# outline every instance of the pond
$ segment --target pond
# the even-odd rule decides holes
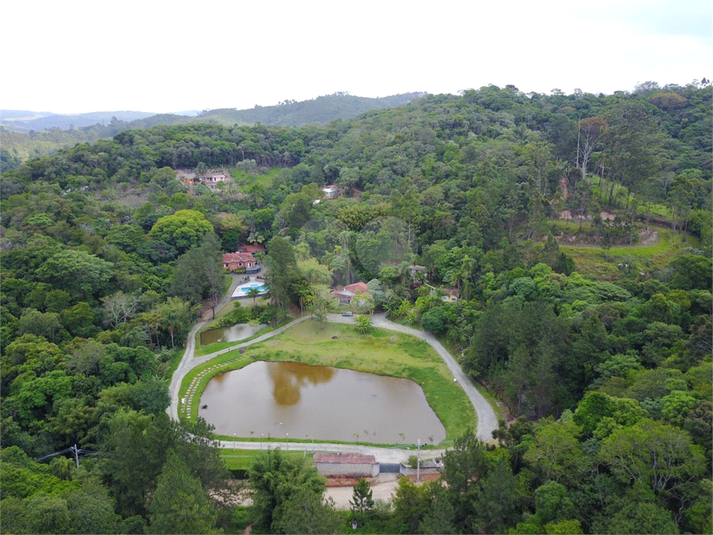
[[[208,330],[201,333],[201,345],[206,345],[218,342],[231,342],[243,340],[252,336],[261,329],[264,328],[264,325],[238,324],[237,325]]]
[[[341,369],[288,362],[255,362],[241,369],[217,375],[208,384],[201,398],[199,415],[215,426],[217,434],[242,437],[290,438],[413,444],[419,439],[424,443],[437,444],[446,437],[445,428],[428,404],[420,386],[411,380]]]

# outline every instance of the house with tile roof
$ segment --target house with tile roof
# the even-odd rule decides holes
[[[251,274],[255,274],[260,271],[260,267],[257,263],[252,253],[245,253],[237,252],[235,253],[225,253],[223,256],[223,268],[231,272],[235,272]]]
[[[339,300],[340,303],[347,304],[351,304],[351,299],[357,295],[365,293],[368,291],[368,287],[366,283],[362,282],[358,282],[336,289],[333,293],[332,291],[332,296]]]

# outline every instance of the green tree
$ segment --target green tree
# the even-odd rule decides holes
[[[522,493],[519,483],[511,468],[507,457],[501,456],[483,479],[480,492],[477,497],[477,504],[478,518],[473,526],[485,533],[504,533],[508,526],[514,525],[521,515]]]
[[[156,481],[163,467],[167,450],[175,443],[168,416],[164,413],[153,415],[148,415],[131,411],[119,411],[109,421],[99,449],[106,454],[101,465],[104,480],[108,485],[117,504],[117,511],[124,516],[140,515],[145,516],[149,499],[156,488]]]
[[[165,533],[190,534],[216,533],[215,526],[217,518],[217,511],[203,488],[199,479],[193,476],[185,462],[173,451],[169,451],[166,461],[157,480],[157,486],[151,504],[149,505],[150,519],[149,533],[161,534]]]
[[[454,523],[458,530],[465,532],[471,530],[477,513],[476,509],[477,497],[479,490],[479,482],[487,470],[485,454],[486,450],[482,441],[478,439],[473,430],[469,430],[462,435],[456,438],[452,449],[447,450],[443,458],[443,467],[442,476],[447,486],[449,501],[453,506],[455,514]]]
[[[332,281],[332,274],[329,267],[321,264],[314,258],[309,258],[307,259],[298,261],[297,264],[299,271],[303,278],[310,284],[319,284],[330,285]]]
[[[550,480],[535,490],[535,499],[536,515],[538,522],[542,525],[554,522],[558,522],[575,516],[576,509],[570,498],[567,488],[555,481]]]
[[[34,309],[27,309],[23,315],[19,320],[17,324],[17,334],[20,336],[27,334],[31,334],[43,337],[52,342],[57,341],[56,337],[62,326],[58,314],[49,312],[42,313]]]
[[[372,322],[371,317],[366,315],[357,315],[355,319],[357,326],[357,330],[362,334],[366,334],[371,330]]]
[[[65,500],[61,498],[38,494],[23,500],[15,498],[7,498],[2,500],[3,531],[9,533],[29,533],[48,534],[69,533],[71,522],[70,513]]]
[[[271,300],[279,307],[284,307],[289,303],[291,296],[291,288],[298,276],[298,270],[293,247],[291,243],[285,239],[280,237],[275,237],[269,243],[267,248],[268,253],[265,259],[265,263],[268,269],[266,276],[266,283],[269,289]]]
[[[336,299],[331,294],[331,289],[325,285],[311,285],[309,289],[307,309],[318,321],[322,322],[326,319],[326,315],[337,310],[338,304]]]
[[[98,328],[94,325],[95,319],[95,310],[88,302],[79,302],[73,306],[62,311],[61,316],[61,320],[65,328],[73,335],[88,338],[96,334]]]
[[[182,254],[199,244],[204,236],[208,233],[213,232],[213,226],[205,217],[202,213],[194,210],[180,210],[173,214],[162,217],[156,221],[149,233],[150,238],[164,242],[175,248],[178,254]]]
[[[374,309],[374,302],[373,295],[368,292],[358,294],[352,297],[350,306],[355,313],[363,315],[373,313]]]
[[[210,298],[211,306],[214,316],[216,307],[224,290],[225,277],[222,265],[222,254],[219,241],[216,235],[208,232],[204,237],[200,244],[192,248],[186,253],[178,258],[171,283],[171,293],[195,304],[200,303],[202,299],[206,297]]]
[[[607,533],[632,534],[673,534],[680,533],[669,512],[665,509],[654,503],[646,502],[640,502],[636,503],[629,503],[616,513],[606,525]]]
[[[322,534],[337,533],[343,525],[343,519],[341,514],[335,510],[333,499],[323,500],[322,496],[307,488],[303,488],[296,491],[285,503],[279,517],[273,524],[284,534]]]
[[[421,520],[419,524],[419,532],[425,534],[437,534],[448,535],[457,533],[454,523],[455,517],[455,512],[452,504],[450,503],[446,489],[438,481],[428,485],[431,495],[431,499],[428,511]]]
[[[258,517],[257,523],[264,529],[276,531],[280,529],[278,522],[284,517],[284,513],[287,502],[299,492],[310,492],[320,498],[324,491],[324,479],[317,474],[316,469],[301,457],[288,457],[278,448],[266,452],[257,457],[252,467],[248,473],[250,487],[253,491],[253,501]]]
[[[430,496],[427,488],[423,486],[418,486],[413,483],[407,478],[400,478],[396,490],[393,501],[394,509],[394,518],[395,524],[399,533],[417,533],[421,519],[425,516],[429,509],[430,501]]]
[[[58,289],[70,292],[77,301],[91,301],[107,290],[114,268],[114,264],[81,250],[65,249],[48,258],[33,274],[38,280],[51,284]]]
[[[559,482],[577,480],[577,471],[584,457],[582,449],[577,437],[580,431],[578,427],[572,422],[555,422],[550,420],[542,422],[535,428],[534,441],[529,447],[523,458],[540,476],[542,482],[553,480]]]
[[[647,486],[655,492],[679,493],[684,483],[703,474],[706,466],[701,448],[691,444],[690,437],[679,429],[648,419],[643,419],[632,426],[616,430],[603,442],[599,455],[599,459],[610,466],[613,474],[622,482]]]
[[[68,493],[65,498],[70,515],[70,528],[67,533],[113,534],[121,532],[120,522],[121,517],[114,512],[114,501],[110,497],[106,488],[96,479],[91,476],[82,481],[81,489]]]
[[[256,308],[256,301],[260,294],[260,290],[258,288],[252,287],[247,289],[247,296],[253,300],[253,312]]]
[[[352,498],[349,503],[353,515],[363,523],[369,513],[374,506],[373,493],[368,482],[364,478],[360,478],[359,482],[354,486]]]

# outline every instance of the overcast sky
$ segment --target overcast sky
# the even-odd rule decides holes
[[[549,93],[555,87],[569,94],[576,88],[593,93],[632,90],[637,83],[648,81],[685,85],[695,79],[713,78],[713,2],[706,0],[501,1],[343,1],[204,0],[193,2],[142,0],[104,1],[6,1],[0,7],[0,78],[0,108],[68,113],[75,112],[128,110],[162,112],[229,107],[241,109],[275,104],[286,99],[303,100],[338,91],[372,97],[415,91],[449,93],[490,84],[513,84],[525,92]]]

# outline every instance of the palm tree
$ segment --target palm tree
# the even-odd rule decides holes
[[[253,287],[252,287],[248,289],[246,293],[248,297],[253,299],[253,311],[255,311],[256,307],[256,300],[260,293],[260,289]]]

